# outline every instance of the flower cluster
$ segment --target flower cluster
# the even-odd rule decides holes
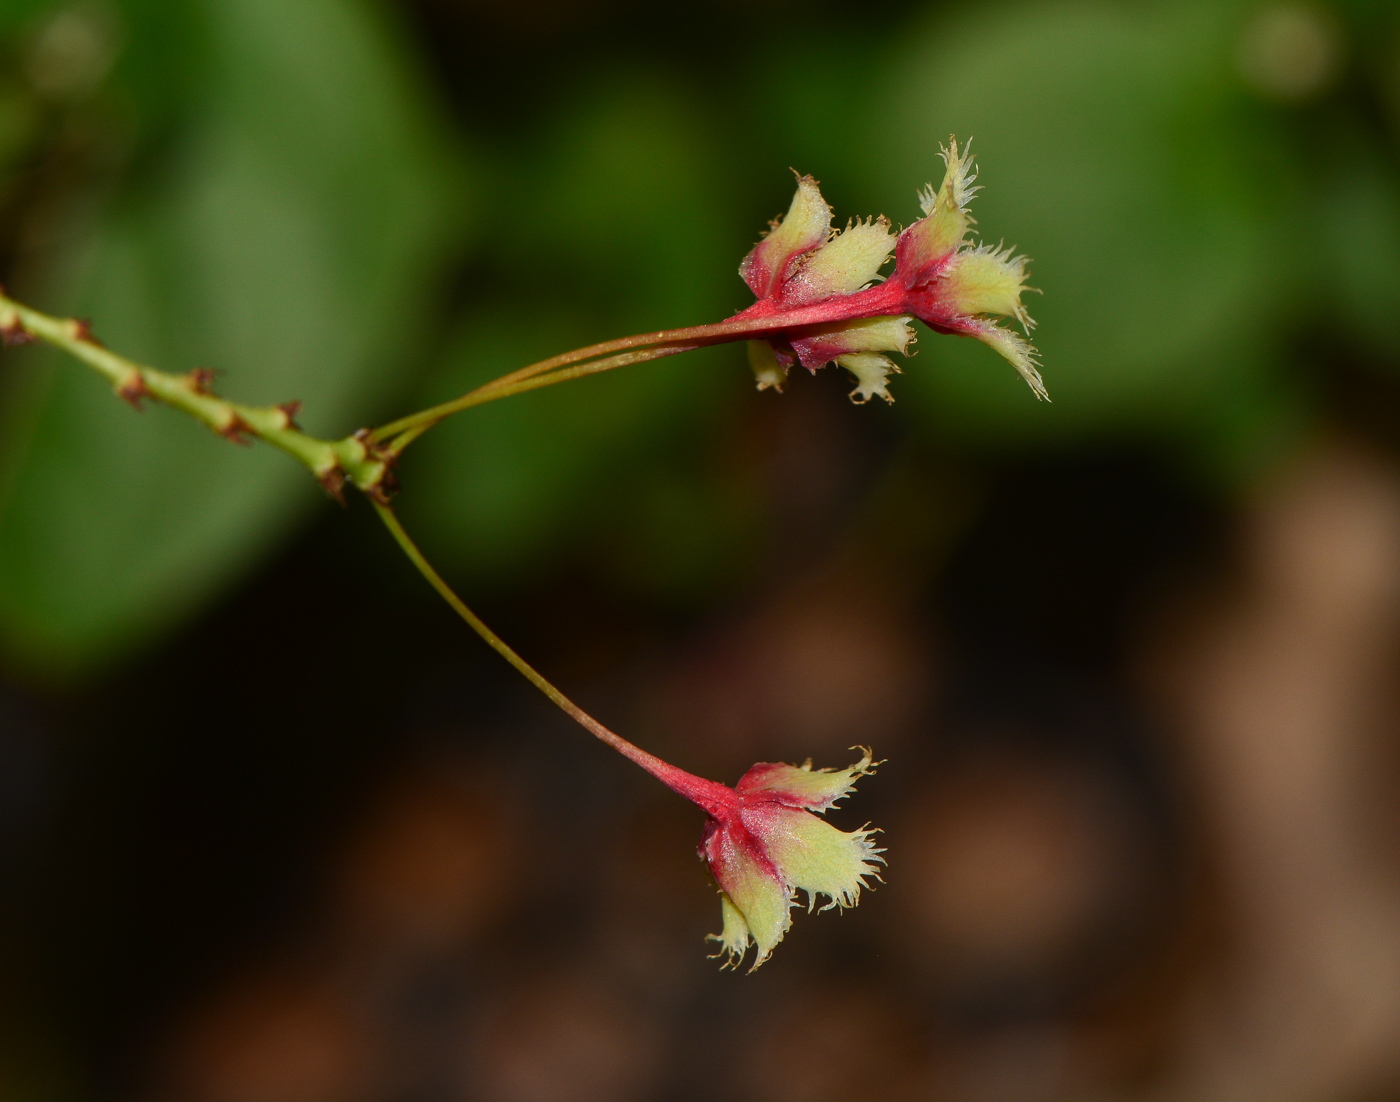
[[[886,353],[905,354],[914,338],[911,316],[938,332],[975,337],[994,348],[1011,363],[1041,399],[1048,399],[1038,368],[1037,352],[1026,338],[991,321],[989,316],[1012,316],[1028,336],[1033,324],[1020,299],[1025,287],[1027,259],[1010,249],[969,242],[972,219],[967,205],[978,190],[969,150],[952,139],[944,150],[945,176],[937,191],[931,185],[919,195],[924,217],[897,234],[884,217],[853,221],[838,233],[831,232],[831,210],[812,177],[801,176],[789,211],[744,259],[739,272],[758,300],[732,320],[773,322],[748,347],[759,388],[780,387],[794,362],[814,371],[832,361],[850,371],[857,384],[851,398],[861,403],[876,395],[892,402],[886,383],[899,369]],[[887,280],[879,274],[893,252],[896,266]]]

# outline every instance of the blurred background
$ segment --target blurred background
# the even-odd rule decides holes
[[[429,435],[404,463],[401,514],[433,560],[500,632],[600,719],[685,768],[732,783],[755,760],[848,764],[859,742],[889,761],[833,819],[885,828],[889,879],[847,914],[805,915],[758,974],[721,974],[704,953],[720,911],[695,854],[701,815],[558,715],[435,600],[358,500],[342,511],[270,448],[233,449],[167,409],[128,410],[88,371],[30,346],[0,355],[0,1099],[172,1102],[628,1102],[635,1100],[1376,1100],[1400,1097],[1400,11],[1393,2],[1086,2],[493,0],[0,0],[0,266],[6,286],[41,309],[87,315],[110,346],[170,370],[214,367],[224,392],[255,403],[301,399],[309,431],[336,435],[446,397],[537,358],[609,336],[717,320],[748,303],[736,264],[791,194],[790,167],[817,175],[838,213],[911,221],[949,133],[976,139],[980,230],[1031,255],[1049,406],[984,346],[925,333],[888,406],[853,407],[836,369],[758,394],[740,348],[714,349],[479,408]]]

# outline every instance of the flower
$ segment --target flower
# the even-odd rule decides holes
[[[733,807],[707,821],[699,850],[720,889],[722,932],[709,938],[718,942],[727,967],[740,965],[752,941],[757,951],[750,972],[766,961],[791,924],[790,912],[799,890],[806,892],[809,912],[821,895],[828,898],[823,910],[856,906],[867,877],[877,876],[882,852],[871,840],[875,831],[867,828],[843,833],[819,816],[851,791],[857,778],[875,769],[870,750],[864,747],[861,760],[844,770],[813,770],[809,759],[802,767],[769,763],[756,764],[737,782]]]
[[[790,367],[797,362],[813,371],[833,361],[850,372],[857,384],[850,397],[860,403],[876,395],[893,402],[885,381],[900,369],[885,353],[907,354],[914,337],[908,321],[915,316],[937,332],[974,337],[994,348],[1014,366],[1040,398],[1049,400],[1039,372],[1038,354],[1027,338],[1034,324],[1021,301],[1029,261],[1012,249],[969,242],[972,219],[967,207],[979,188],[969,150],[954,139],[940,149],[946,171],[938,190],[929,185],[919,196],[924,216],[897,235],[884,217],[851,221],[841,232],[831,232],[831,211],[812,176],[801,176],[790,209],[744,259],[739,272],[758,300],[730,321],[767,321],[757,339],[749,341],[750,359],[760,389],[780,389]],[[992,316],[1011,316],[1022,326],[1024,337],[991,321]],[[879,274],[893,252],[896,266],[887,280]]]
[[[867,747],[858,763],[841,770],[812,770],[810,759],[801,766],[762,762],[749,769],[734,788],[689,773],[659,759],[600,726],[595,732],[621,753],[708,813],[699,849],[720,892],[722,932],[709,938],[718,941],[727,966],[738,966],[752,942],[758,948],[750,972],[765,961],[791,925],[790,911],[799,890],[806,892],[809,911],[821,895],[828,898],[824,909],[855,906],[869,876],[877,877],[883,850],[873,845],[870,826],[844,833],[819,817],[852,790],[856,780],[877,767]]]

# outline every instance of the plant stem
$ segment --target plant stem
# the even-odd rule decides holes
[[[94,339],[86,321],[49,316],[10,299],[0,287],[0,340],[6,347],[42,339],[90,365],[111,382],[116,393],[138,409],[147,397],[183,411],[236,444],[259,438],[291,455],[309,469],[327,491],[344,503],[342,489],[347,480],[379,504],[386,504],[396,487],[391,469],[404,448],[450,415],[485,403],[562,382],[711,345],[776,334],[789,335],[856,317],[871,317],[904,311],[899,287],[890,280],[849,295],[812,304],[791,306],[764,300],[720,323],[637,335],[583,347],[534,363],[483,385],[458,398],[401,418],[373,430],[364,429],[336,441],[306,435],[293,420],[300,403],[261,407],[231,402],[211,393],[212,372],[198,369],[178,376],[143,365],[109,351]]]
[[[298,403],[262,407],[226,401],[209,390],[213,372],[198,369],[178,376],[143,365],[109,351],[93,338],[86,321],[49,316],[12,300],[0,288],[0,339],[6,347],[40,339],[73,355],[106,376],[118,395],[137,408],[146,397],[184,411],[234,443],[259,438],[286,452],[307,467],[329,493],[343,501],[342,488],[347,480],[376,501],[386,502],[393,491],[392,465],[409,444],[447,417],[477,405],[574,379],[711,345],[777,333],[786,333],[847,318],[897,312],[904,306],[888,293],[894,285],[887,282],[835,301],[790,307],[763,301],[721,323],[630,336],[577,349],[534,363],[483,385],[458,398],[396,420],[371,431],[364,429],[336,441],[306,435],[294,421]]]
[[[636,363],[646,362],[692,350],[701,346],[697,344],[668,345],[624,353],[541,374],[523,375],[524,369],[483,385],[457,399],[401,419],[371,433],[373,440],[384,441],[383,449],[388,455],[397,456],[412,442],[448,416],[472,407],[550,385]]]
[[[882,284],[838,301],[779,309],[765,302],[719,323],[631,336],[585,347],[534,363],[483,385],[458,398],[395,420],[370,432],[373,441],[391,441],[389,452],[397,454],[420,434],[455,413],[489,401],[575,378],[706,346],[879,313],[897,313],[901,307],[887,292],[894,284]]]
[[[374,507],[396,542],[427,581],[459,616],[490,646],[556,705],[586,730],[672,788],[714,814],[727,809],[733,797],[731,789],[679,769],[641,749],[603,725],[566,696],[498,636],[468,607],[431,565],[402,526],[393,510],[386,505],[375,501]]]
[[[368,440],[358,435],[332,441],[305,434],[295,423],[296,404],[260,407],[227,401],[210,392],[211,372],[195,370],[183,375],[170,374],[133,361],[108,350],[94,339],[85,321],[56,318],[24,306],[0,292],[0,337],[7,346],[39,339],[63,350],[97,370],[110,381],[118,395],[139,409],[143,399],[156,400],[185,412],[230,441],[245,443],[250,436],[261,439],[299,460],[329,491],[339,496],[340,485],[347,480],[372,495],[382,484],[390,461]]]

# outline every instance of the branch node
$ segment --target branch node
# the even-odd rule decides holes
[[[104,347],[101,342],[94,336],[90,319],[82,318],[70,319],[69,326],[72,339],[98,347]]]
[[[353,438],[363,450],[365,460],[377,462],[380,466],[380,471],[371,483],[361,486],[362,491],[376,503],[387,506],[399,489],[399,483],[393,471],[399,457],[374,439],[372,429],[362,428],[353,433]]]
[[[186,387],[194,394],[204,396],[213,396],[213,384],[216,372],[209,368],[195,368],[186,374],[183,381]]]
[[[346,481],[346,476],[337,461],[335,465],[316,474],[317,479],[325,492],[343,507],[347,505],[344,493],[344,488]]]
[[[0,338],[5,348],[12,348],[33,342],[37,339],[22,324],[17,314],[13,314],[9,322],[0,328]]]
[[[248,437],[254,434],[252,427],[236,413],[230,410],[226,418],[216,429],[218,433],[233,443],[243,446],[251,446],[252,441]]]
[[[296,418],[302,407],[302,403],[298,400],[287,401],[272,407],[282,414],[282,423],[280,427],[285,430],[301,431]]]
[[[152,396],[139,369],[132,369],[115,388],[115,394],[139,412],[143,410],[142,400]]]
[[[380,505],[388,506],[400,488],[398,480],[390,465],[386,462],[377,480],[363,490],[367,496]]]
[[[352,434],[351,438],[359,448],[358,461],[362,462],[368,460],[376,454],[377,446],[371,430],[367,428],[361,428]]]
[[[364,449],[364,459],[381,462],[388,468],[395,466],[398,461],[398,455],[380,442],[375,440],[373,430],[368,428],[361,428],[354,433],[352,437]]]

